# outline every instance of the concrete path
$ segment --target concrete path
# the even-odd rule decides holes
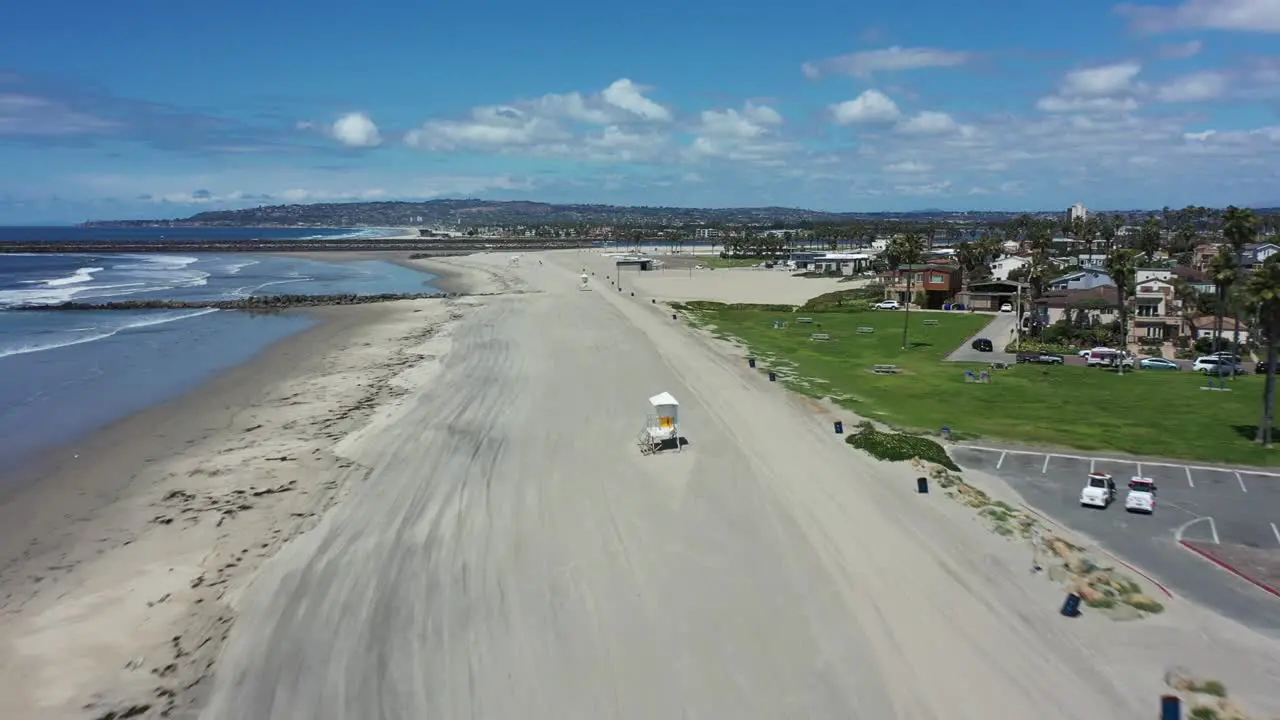
[[[1001,362],[1014,363],[1017,355],[1004,352],[1004,348],[1014,339],[1013,331],[1016,325],[1015,313],[1001,313],[994,316],[991,321],[978,333],[965,341],[963,345],[947,356],[946,360],[956,362],[978,362],[982,363]],[[972,349],[972,342],[979,338],[987,338],[993,342],[993,352],[982,352]]]

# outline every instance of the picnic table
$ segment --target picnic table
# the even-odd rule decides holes
[[[891,364],[877,364],[873,366],[873,372],[876,374],[897,374],[901,372],[901,370],[898,366]]]

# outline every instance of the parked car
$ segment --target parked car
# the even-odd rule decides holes
[[[1193,371],[1199,372],[1209,375],[1216,375],[1220,374],[1225,375],[1231,374],[1233,369],[1230,361],[1211,356],[1204,356],[1196,359],[1192,367]],[[1237,362],[1234,366],[1234,374],[1244,374],[1244,368]]]
[[[1092,367],[1116,367],[1133,368],[1135,363],[1132,355],[1126,352],[1107,348],[1096,348],[1091,350],[1086,360],[1086,365]]]
[[[1099,472],[1089,472],[1085,487],[1081,490],[1080,505],[1086,506],[1106,508],[1116,499],[1117,493],[1113,478],[1110,474]]]
[[[1013,312],[1013,306],[1009,303],[1003,303],[998,310],[1002,313],[1009,313]]]
[[[1156,504],[1156,487],[1154,481],[1149,478],[1135,477],[1130,480],[1128,493],[1125,500],[1125,509],[1129,512],[1141,512],[1149,514],[1153,514]]]
[[[1172,370],[1177,371],[1181,370],[1181,365],[1177,362],[1160,357],[1148,357],[1143,359],[1138,363],[1142,369],[1163,370]]]
[[[976,338],[971,345],[972,349],[981,352],[993,352],[994,348],[993,343],[990,339],[984,338]]]
[[[1065,364],[1065,359],[1061,354],[1040,352],[1042,353],[1019,353],[1017,356],[1017,362],[1022,363],[1051,364]]]
[[[901,309],[901,305],[899,301],[895,300],[884,300],[874,305],[873,308],[879,310],[897,310]]]

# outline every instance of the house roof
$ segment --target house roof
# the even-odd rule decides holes
[[[1119,307],[1117,288],[1113,286],[1101,286],[1092,288],[1058,291],[1053,291],[1042,296],[1037,302],[1052,308],[1073,308],[1090,301],[1105,301],[1109,307]]]
[[[1207,283],[1208,279],[1206,273],[1199,269],[1185,266],[1177,266],[1172,269],[1173,275],[1191,283]]]
[[[923,264],[912,264],[899,266],[898,270],[918,271],[923,270],[936,270],[955,271],[961,268],[957,265],[953,264],[935,263],[927,263]]]
[[[1089,275],[1110,277],[1104,270],[1093,268],[1085,268],[1050,280],[1051,284],[1063,281],[1067,281]]]
[[[1196,330],[1214,330],[1216,326],[1216,317],[1211,315],[1193,318],[1189,321]],[[1222,327],[1224,332],[1236,330],[1236,322],[1230,317],[1223,317],[1222,322]],[[1249,330],[1249,326],[1241,321],[1239,328],[1245,331]]]

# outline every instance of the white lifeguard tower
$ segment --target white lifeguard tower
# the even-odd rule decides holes
[[[590,290],[589,283],[589,276],[584,273],[580,277],[579,291],[586,291]]]
[[[520,255],[512,255],[509,260],[509,266],[515,267],[520,265]]]
[[[649,402],[653,408],[653,413],[647,416],[645,427],[638,436],[637,440],[642,454],[648,455],[673,445],[677,451],[681,451],[681,438],[679,434],[678,415],[678,402],[670,393],[664,392],[649,398]]]

